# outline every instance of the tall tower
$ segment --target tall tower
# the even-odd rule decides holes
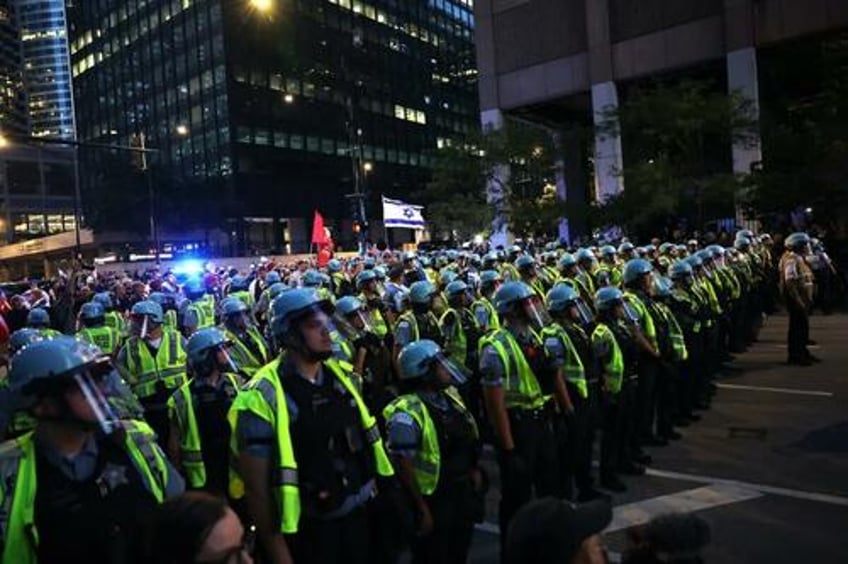
[[[75,128],[66,16],[64,0],[15,0],[15,9],[20,38],[23,81],[27,96],[27,109],[32,135],[69,139],[75,139]]]

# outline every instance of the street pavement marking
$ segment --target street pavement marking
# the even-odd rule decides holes
[[[647,523],[657,516],[670,513],[691,513],[729,504],[741,502],[762,497],[762,493],[753,489],[727,484],[714,484],[711,485],[647,499],[615,507],[613,513],[613,519],[609,526],[605,529],[604,533],[611,533]]]
[[[848,507],[848,497],[779,487],[742,481],[668,471],[648,468],[645,473],[651,476],[686,481],[706,483],[716,485],[726,485],[756,491],[762,494],[768,494],[817,502]]]
[[[833,392],[817,391],[803,390],[786,388],[770,387],[752,386],[732,384],[717,383],[716,386],[719,388],[756,391],[791,394],[796,395],[803,395],[821,397],[833,397]]]

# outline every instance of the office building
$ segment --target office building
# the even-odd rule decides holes
[[[763,88],[766,67],[778,68],[782,59],[771,54],[780,46],[848,29],[848,1],[835,0],[480,0],[475,3],[477,57],[479,72],[481,119],[485,126],[497,127],[508,113],[543,125],[564,135],[576,124],[597,124],[604,120],[604,111],[616,108],[630,86],[658,77],[693,76],[706,77],[728,91],[739,92],[750,101],[756,118],[770,88]],[[563,166],[557,182],[560,196],[602,201],[626,188],[617,172],[627,160],[627,149],[618,136],[595,134],[594,145],[563,144]],[[759,138],[754,143],[727,147],[733,173],[747,173],[763,156]],[[595,168],[593,175],[580,174],[587,161]],[[587,185],[592,175],[595,186]]]
[[[154,160],[158,188],[195,195],[204,202],[186,209],[224,222],[234,253],[308,250],[312,213],[318,208],[336,229],[336,240],[352,240],[353,199],[344,197],[357,191],[366,192],[369,218],[379,217],[379,193],[403,197],[423,188],[431,151],[477,126],[478,113],[470,0],[231,0],[176,0],[159,2],[101,0],[78,3],[68,11],[72,29],[71,49],[79,137],[83,140],[126,144],[142,133],[148,146],[160,149]],[[159,195],[162,210],[168,194]]]
[[[73,101],[64,0],[14,0],[20,40],[24,88],[26,92],[29,124],[31,135],[74,140],[75,133]]]
[[[28,131],[24,89],[22,79],[20,44],[14,6],[12,0],[0,0],[0,131],[22,134]]]

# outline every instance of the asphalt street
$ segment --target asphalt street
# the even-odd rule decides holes
[[[811,317],[811,338],[817,342],[810,350],[823,361],[811,367],[799,368],[785,365],[787,317],[780,315],[768,319],[758,342],[728,366],[718,381],[720,388],[710,411],[704,413],[703,421],[683,430],[685,438],[667,447],[650,449],[654,461],[646,477],[625,478],[629,491],[614,496],[615,519],[604,536],[614,562],[626,545],[627,530],[657,515],[674,511],[696,511],[711,527],[713,541],[705,553],[708,563],[848,563],[848,367],[848,314]],[[489,499],[489,522],[477,527],[471,559],[475,563],[497,562],[499,553],[496,519],[497,491]]]

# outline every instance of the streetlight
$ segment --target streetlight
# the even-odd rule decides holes
[[[176,126],[175,131],[177,135],[181,137],[185,137],[189,135],[189,129],[187,125],[183,124],[180,124]]]
[[[283,99],[286,104],[292,104],[294,101],[294,95],[288,93],[284,95]]]
[[[363,171],[366,173],[370,173],[373,169],[373,163],[369,161],[363,163]]]
[[[266,13],[270,12],[273,8],[273,0],[250,0],[250,6],[257,11],[262,13]]]

